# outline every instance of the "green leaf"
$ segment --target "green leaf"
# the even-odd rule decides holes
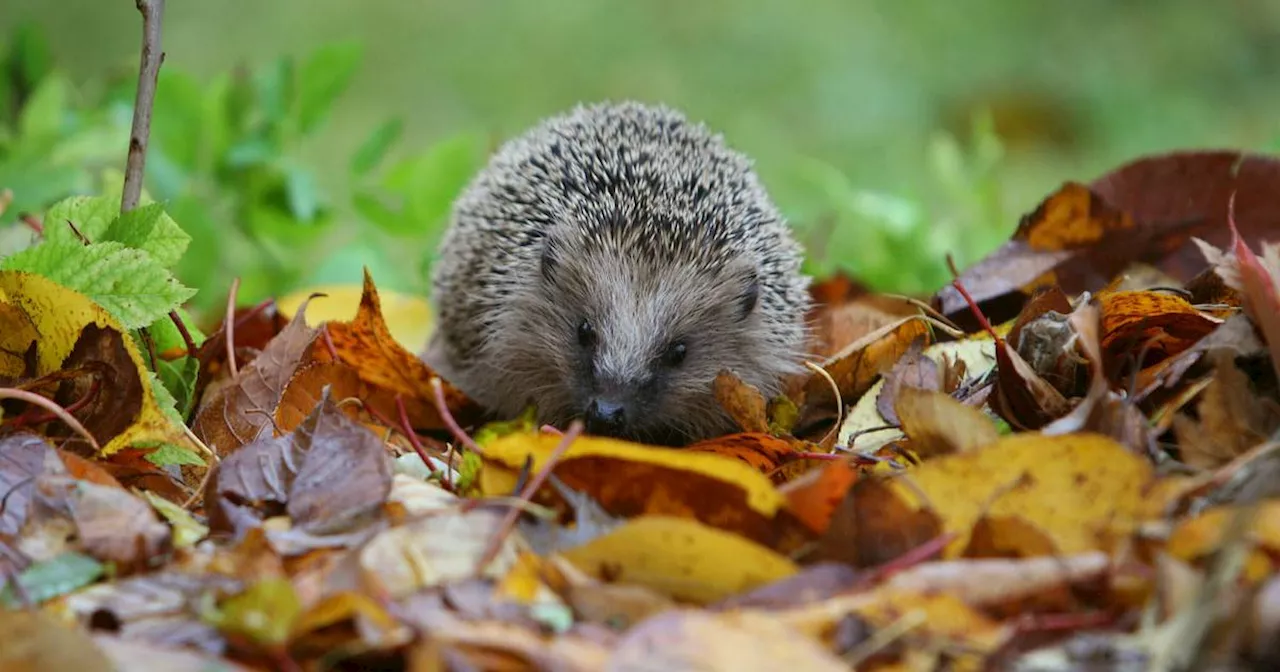
[[[182,465],[205,466],[205,461],[196,453],[185,447],[169,443],[161,443],[145,455],[146,460],[158,466]]]
[[[196,520],[192,514],[178,505],[149,491],[141,491],[140,495],[148,501],[166,520],[170,525],[173,531],[173,543],[175,548],[189,548],[208,535],[209,528]],[[189,454],[189,450],[181,449]]]
[[[423,231],[438,227],[451,207],[454,200],[482,163],[484,143],[480,135],[460,134],[438,143],[426,151],[399,164],[387,175],[384,185],[387,189],[404,197],[406,201],[404,217],[398,220],[399,228],[390,232],[405,235],[421,235]]]
[[[289,209],[292,215],[302,222],[309,223],[315,219],[321,208],[319,193],[314,178],[310,172],[303,168],[296,166],[291,166],[286,169],[285,176],[285,186]]]
[[[375,168],[382,160],[393,143],[403,134],[403,119],[396,118],[387,121],[375,129],[353,154],[350,164],[350,172],[356,176],[363,176]]]
[[[200,366],[199,361],[188,356],[174,361],[162,360],[157,361],[157,373],[166,395],[170,398],[164,401],[172,401],[176,414],[180,421],[188,416],[195,401],[194,392]]]
[[[119,195],[113,198],[108,196],[74,196],[60,201],[49,207],[44,218],[45,240],[50,243],[72,243],[81,244],[80,239],[67,223],[69,220],[79,232],[91,242],[98,242],[119,214],[120,204]]]
[[[244,592],[228,599],[219,606],[203,614],[204,619],[224,632],[241,634],[258,643],[267,646],[280,645],[288,640],[291,627],[302,611],[301,603],[290,581],[282,578],[266,578],[253,584]]]
[[[4,70],[19,78],[22,86],[29,87],[39,82],[52,70],[53,62],[52,54],[48,41],[41,30],[33,23],[27,22],[20,25],[15,29]]]
[[[19,136],[35,138],[45,138],[57,136],[62,126],[67,111],[70,92],[70,84],[66,77],[57,72],[44,78],[29,98],[24,106],[18,121]]]
[[[51,558],[34,563],[19,574],[17,580],[26,596],[36,605],[51,599],[71,592],[94,582],[104,574],[104,566],[94,558],[75,552],[66,552]],[[24,602],[18,598],[11,583],[0,592],[0,602],[7,608],[21,608]]]
[[[103,242],[109,240],[119,242],[129,247],[146,251],[159,263],[166,268],[174,266],[184,254],[191,240],[190,236],[184,232],[172,218],[165,213],[161,204],[153,203],[135,209],[116,218],[108,227],[102,237]]]
[[[402,223],[403,216],[386,205],[374,194],[367,191],[361,191],[354,194],[352,203],[357,212],[368,221],[389,233],[406,232],[413,228]]]
[[[47,242],[16,253],[0,261],[0,270],[21,270],[40,274],[68,288],[84,294],[110,312],[128,329],[136,329],[150,324],[178,306],[195,294],[195,290],[183,286],[146,252],[127,248],[117,242],[109,241],[86,246],[75,242]]]
[[[147,329],[157,351],[162,352],[175,348],[186,348],[185,340],[171,318],[167,314],[148,325]],[[199,329],[191,315],[184,308],[178,308],[177,312],[193,341],[196,346],[201,345],[206,338],[205,334]]]
[[[333,103],[347,86],[361,62],[363,49],[359,43],[344,42],[322,47],[303,63],[298,72],[296,111],[299,131],[304,134],[310,132],[324,119]]]
[[[177,401],[156,372],[148,371],[150,382],[157,405],[169,420],[179,425],[184,424],[183,416],[179,412],[177,408]]]

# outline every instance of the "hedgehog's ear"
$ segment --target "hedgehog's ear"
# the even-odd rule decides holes
[[[745,276],[745,282],[742,292],[738,295],[737,300],[739,311],[739,319],[744,320],[750,315],[757,305],[759,296],[759,283],[757,273],[753,270],[749,270]]]

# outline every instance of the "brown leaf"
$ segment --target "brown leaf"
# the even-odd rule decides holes
[[[1223,249],[1232,241],[1227,222],[1229,199],[1235,194],[1234,215],[1239,231],[1248,244],[1279,239],[1280,216],[1273,196],[1280,187],[1280,160],[1267,156],[1230,151],[1192,151],[1142,157],[1112,171],[1094,181],[1090,187],[1113,206],[1129,213],[1140,227],[1163,231],[1184,226],[1187,233]],[[1195,244],[1186,239],[1158,260],[1156,266],[1182,281],[1190,280],[1207,266]]]
[[[1103,197],[1101,192],[1075,182],[1068,182],[1022,219],[1011,241],[960,274],[959,281],[979,304],[1010,294],[1029,293],[1040,287],[1057,284],[1070,293],[1099,290],[1133,261],[1156,261],[1190,239],[1190,223],[1181,221],[1158,227],[1138,226],[1122,206]],[[937,293],[934,300],[945,315],[962,313],[968,306],[954,286],[948,285]],[[1001,321],[1006,317],[986,306],[989,319]]]
[[[905,387],[927,390],[939,390],[943,384],[937,362],[923,354],[923,339],[916,339],[907,351],[884,376],[884,383],[876,400],[876,408],[882,418],[890,425],[899,425],[899,420],[895,407],[901,390]]]
[[[859,476],[859,472],[852,464],[845,460],[831,461],[822,468],[814,470],[799,479],[789,482],[786,487],[787,505],[790,511],[815,534],[822,534],[827,530],[832,516]]]
[[[1004,341],[996,345],[997,379],[993,409],[1013,427],[1029,430],[1038,429],[1070,411],[1070,404],[1058,390],[1038,375],[1026,361]]]
[[[124,346],[124,336],[119,332],[90,322],[84,326],[71,352],[60,366],[65,371],[81,371],[81,375],[62,381],[53,399],[65,408],[87,398],[75,413],[77,418],[102,446],[124,431],[138,418],[143,406],[142,381],[137,367]],[[56,422],[48,431],[51,436],[66,437],[68,446],[88,446],[75,432]]]
[[[297,318],[289,323],[248,366],[241,369],[236,379],[203,402],[192,429],[200,439],[222,457],[228,455],[238,448],[258,438],[272,435],[271,420],[285,386],[294,375],[299,364],[305,361],[320,331],[306,326],[304,318],[305,304],[299,309]]]
[[[171,540],[171,529],[160,520],[153,508],[142,499],[122,489],[73,479],[68,476],[47,474],[37,480],[37,491],[44,505],[71,519],[76,526],[78,543],[85,552],[101,560],[114,562],[122,568],[142,567],[154,561],[159,554],[169,551]]]
[[[211,573],[197,573],[167,569],[94,585],[67,597],[66,609],[82,623],[91,623],[93,619],[108,620],[121,636],[159,646],[192,648],[215,654],[221,654],[226,646],[223,638],[214,627],[203,622],[191,606],[206,597],[217,600],[240,592],[244,586],[238,578]]]
[[[883,479],[868,477],[857,481],[840,504],[818,546],[817,559],[844,562],[856,568],[868,568],[886,563],[939,536],[943,530],[939,517],[927,508],[916,509],[901,500],[893,489],[887,486]]]
[[[718,614],[689,610],[674,610],[654,616],[628,631],[612,654],[607,669],[618,672],[655,672],[669,670],[801,670],[817,672],[847,670],[848,666],[816,641],[804,635],[777,619],[749,612]]]
[[[942,392],[912,388],[902,388],[896,407],[903,431],[910,440],[909,449],[924,459],[937,456],[974,451],[998,440],[1000,434],[992,421],[978,409],[960,402]]]
[[[1214,377],[1202,394],[1197,410],[1199,421],[1182,416],[1174,418],[1174,426],[1182,452],[1182,460],[1192,466],[1211,469],[1218,467],[1268,438],[1280,425],[1280,409],[1274,401],[1260,396],[1252,389],[1249,379],[1235,364],[1233,356],[1227,352],[1219,351],[1210,354],[1215,366]]]
[[[917,339],[929,339],[929,325],[922,319],[907,317],[882,326],[858,339],[828,361],[823,367],[836,383],[843,403],[848,404],[867,391],[878,377],[900,359]],[[816,374],[809,377],[805,387],[805,409],[801,417],[810,417],[817,412],[834,412],[836,398],[829,381],[823,376]]]
[[[292,529],[270,537],[275,541],[299,541],[298,536],[311,536],[318,545],[324,545],[321,538],[356,531],[379,518],[391,487],[390,462],[377,437],[349,419],[326,398],[294,432],[280,437],[261,438],[223,459],[210,481],[205,495],[212,529],[241,533],[268,517],[287,513],[293,524]]]
[[[783,466],[800,459],[795,455],[799,441],[775,436],[768,433],[755,432],[731,434],[706,440],[687,446],[684,450],[688,452],[700,452],[717,454],[742,461],[763,473],[771,474]]]
[[[1114,381],[1135,367],[1143,369],[1187,349],[1216,329],[1223,321],[1200,312],[1181,297],[1164,292],[1146,291],[1104,292],[1097,297],[1102,314],[1101,343],[1104,370],[1111,372]],[[1140,353],[1146,355],[1141,361],[1134,361]],[[1126,362],[1130,364],[1127,372],[1121,365]]]
[[[713,384],[713,388],[718,402],[735,421],[743,432],[769,433],[769,427],[765,399],[758,388],[743,381],[730,371],[726,370],[718,374]]]
[[[317,349],[313,354],[317,362],[331,362],[334,356],[355,371],[360,379],[369,385],[370,394],[363,400],[389,418],[399,417],[395,399],[402,399],[411,424],[417,429],[445,429],[436,407],[430,382],[437,375],[421,358],[405,349],[391,334],[382,315],[376,288],[366,268],[364,279],[364,290],[356,317],[350,322],[329,322],[323,326],[335,350]],[[462,425],[467,425],[480,417],[481,408],[460,390],[442,379],[446,407]]]
[[[46,672],[73,670],[86,672],[113,669],[111,662],[95,644],[87,632],[79,628],[69,628],[52,616],[41,611],[9,610],[0,610],[0,629],[4,634],[4,642],[0,646],[0,668],[8,672]]]

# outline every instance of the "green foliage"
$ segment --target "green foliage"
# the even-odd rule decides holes
[[[6,609],[17,609],[27,605],[27,600],[36,605],[65,594],[92,583],[104,575],[106,567],[92,557],[75,552],[65,552],[51,558],[36,562],[19,573],[16,578],[22,589],[20,595],[11,584],[6,584],[0,592],[0,602]]]
[[[951,280],[945,257],[950,254],[961,267],[998,246],[1010,233],[1003,207],[1000,170],[1003,148],[988,115],[975,118],[967,150],[955,137],[941,133],[934,139],[929,157],[933,180],[940,188],[944,202],[932,205],[920,197],[902,196],[860,189],[834,167],[813,160],[802,167],[809,183],[815,222],[802,229],[807,239],[806,271],[821,277],[840,269],[852,269],[860,279],[883,292],[930,293]]]
[[[68,242],[47,242],[10,255],[0,262],[0,270],[28,271],[42,275],[64,286],[84,294],[103,307],[129,329],[144,327],[163,317],[195,294],[195,290],[182,286],[168,271],[145,252],[113,241],[87,245]]]

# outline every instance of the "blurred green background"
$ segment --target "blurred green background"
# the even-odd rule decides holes
[[[358,281],[362,263],[372,265],[378,285],[420,292],[450,200],[496,142],[579,101],[631,98],[669,103],[723,131],[732,144],[752,155],[775,197],[809,244],[813,273],[843,268],[882,289],[927,293],[948,279],[944,255],[969,263],[1002,242],[1023,214],[1066,179],[1088,180],[1140,154],[1211,145],[1270,151],[1280,137],[1280,1],[1080,0],[1068,3],[973,0],[961,3],[857,2],[602,1],[340,2],[334,0],[169,0],[165,23],[165,53],[146,187],[196,239],[177,273],[200,291],[195,307],[211,309],[223,300],[232,277],[242,277],[244,302],[317,282]],[[4,0],[0,13],[5,82],[0,91],[0,189],[11,188],[15,203],[1,218],[0,255],[31,237],[16,217],[39,212],[57,197],[102,189],[103,169],[122,169],[138,58],[140,17],[131,0]]]

